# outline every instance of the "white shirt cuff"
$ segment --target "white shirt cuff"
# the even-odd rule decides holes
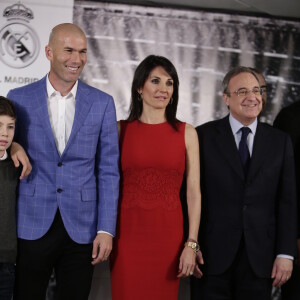
[[[109,235],[113,237],[114,237],[111,233],[101,230],[97,231],[97,234],[102,233],[108,234]]]
[[[286,258],[292,260],[294,260],[294,257],[289,255],[280,254],[278,255],[277,256],[277,257],[282,258]]]

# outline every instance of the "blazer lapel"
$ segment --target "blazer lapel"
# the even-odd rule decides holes
[[[238,175],[243,178],[245,177],[242,165],[233,134],[230,125],[229,120],[229,116],[228,116],[224,118],[218,123],[217,124],[217,128],[218,133],[216,136],[215,140],[215,144],[222,156],[224,156],[226,160],[232,169],[235,170]]]
[[[78,131],[82,125],[86,118],[90,110],[90,108],[93,102],[89,97],[89,89],[84,86],[80,80],[78,82],[77,94],[76,95],[75,114],[72,128],[70,137],[64,150],[62,154],[62,156],[66,153]]]
[[[36,107],[37,118],[38,117],[51,144],[56,151],[57,155],[59,156],[56,145],[53,133],[50,122],[47,103],[47,96],[46,81],[46,77],[44,77],[41,81],[40,87],[35,91],[35,95],[33,98],[33,107]]]

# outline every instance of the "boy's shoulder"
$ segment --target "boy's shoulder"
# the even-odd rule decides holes
[[[21,167],[20,165],[17,169],[15,166],[9,154],[6,159],[2,160],[0,160],[0,183],[1,181],[10,182],[18,182],[19,177],[21,173]]]

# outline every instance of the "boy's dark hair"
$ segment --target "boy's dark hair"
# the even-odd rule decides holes
[[[0,96],[0,115],[4,115],[9,116],[15,120],[16,120],[16,116],[17,117],[15,108],[12,102],[8,99],[2,96]]]

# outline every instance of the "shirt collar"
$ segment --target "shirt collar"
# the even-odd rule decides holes
[[[244,125],[237,120],[230,114],[229,119],[230,125],[232,130],[234,134],[237,134],[241,127],[245,127],[245,125]],[[251,133],[254,135],[255,135],[257,127],[257,118],[255,118],[255,119],[251,124],[246,127],[249,127],[251,129]]]
[[[55,90],[51,83],[50,82],[49,78],[49,74],[47,74],[46,85],[47,90],[47,94],[48,98],[50,98],[58,93],[62,97],[60,92]],[[62,98],[68,98],[71,94],[75,100],[76,98],[77,91],[78,85],[78,80],[77,80],[69,93],[65,96]]]
[[[1,158],[0,156],[0,162],[2,160],[6,160],[8,156],[7,152],[5,149],[4,154]]]

